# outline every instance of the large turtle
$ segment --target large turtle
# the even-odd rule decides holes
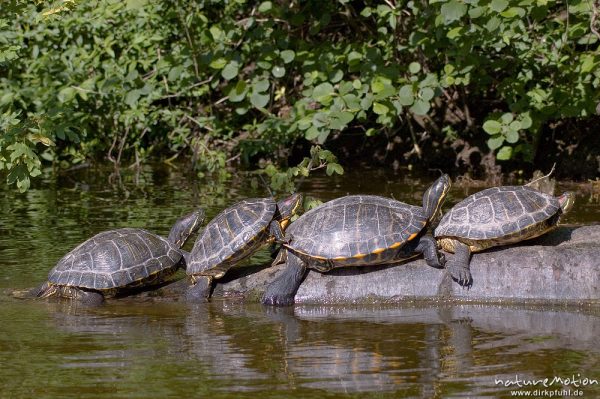
[[[186,254],[180,249],[192,233],[198,230],[204,218],[204,210],[198,210],[179,219],[172,228],[167,239],[146,230],[137,228],[124,228],[102,232],[84,242],[65,255],[49,273],[47,281],[31,293],[39,297],[51,297],[55,296],[80,300],[89,304],[102,302],[105,296],[119,295],[132,288],[158,283],[175,272]]]
[[[208,223],[203,231],[198,237],[192,250],[186,271],[190,278],[192,285],[187,289],[186,298],[190,301],[203,301],[209,298],[213,279],[221,278],[229,269],[258,250],[263,245],[267,243],[277,241],[281,242],[284,238],[284,231],[293,215],[298,211],[302,202],[302,194],[294,194],[278,202],[271,198],[261,198],[247,199],[239,202],[224,210]]]
[[[556,198],[526,186],[505,186],[486,189],[470,196],[457,204],[443,217],[433,233],[444,251],[455,253],[453,259],[449,260],[446,266],[453,276],[458,276],[457,280],[461,285],[469,287],[473,282],[469,267],[471,253],[484,250],[491,247],[514,243],[540,236],[556,227],[562,214],[568,212],[574,204],[574,194],[568,191]]]
[[[430,266],[442,268],[444,263],[437,250],[436,243],[432,236],[426,234],[428,224],[438,213],[452,182],[447,175],[442,175],[423,195],[423,207],[413,206],[394,200],[376,196],[362,195],[345,196],[328,202],[306,213],[291,224],[287,231],[283,247],[275,263],[286,262],[286,268],[268,287],[262,299],[263,304],[283,306],[293,304],[295,294],[304,277],[307,267],[326,272],[336,267],[355,266],[367,266],[392,263],[418,255],[422,253]]]

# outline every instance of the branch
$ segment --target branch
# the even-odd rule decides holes
[[[590,29],[600,40],[600,33],[596,27],[596,24],[599,17],[600,11],[599,12],[600,4],[600,0],[595,0],[591,2],[592,10],[592,16],[590,22]]]

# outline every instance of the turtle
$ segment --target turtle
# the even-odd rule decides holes
[[[224,210],[208,223],[203,231],[198,237],[190,254],[190,258],[186,271],[190,278],[191,284],[186,293],[187,300],[193,302],[204,301],[209,298],[213,279],[218,279],[224,276],[229,269],[254,253],[262,246],[267,243],[280,242],[284,239],[284,232],[292,216],[296,214],[302,203],[303,195],[296,193],[278,202],[271,198],[251,198],[240,201]]]
[[[435,230],[434,235],[442,249],[455,255],[447,264],[447,268],[460,285],[468,287],[472,286],[472,278],[469,267],[471,253],[481,251],[491,247],[515,243],[540,236],[556,227],[562,214],[568,212],[573,206],[575,197],[572,192],[566,192],[558,197],[543,193],[527,186],[500,186],[486,189],[471,195],[455,205],[442,218]]]
[[[129,289],[155,284],[176,272],[186,254],[181,248],[192,233],[198,230],[204,218],[204,211],[199,209],[177,220],[167,238],[162,237],[144,229],[136,228],[122,228],[101,232],[77,246],[63,257],[49,273],[47,282],[34,289],[32,295],[43,298],[56,297],[75,299],[90,304],[100,304],[105,298],[125,294]]]
[[[370,266],[394,263],[423,254],[427,263],[432,267],[443,268],[445,259],[439,256],[434,238],[426,232],[428,224],[438,214],[451,184],[449,177],[443,174],[424,193],[422,207],[410,205],[396,200],[370,195],[353,195],[337,198],[307,212],[290,225],[286,232],[286,237],[277,258],[273,263],[285,263],[286,267],[267,288],[262,298],[262,303],[267,305],[286,306],[294,303],[294,297],[306,273],[307,267],[322,272],[326,272],[338,267],[357,266]]]

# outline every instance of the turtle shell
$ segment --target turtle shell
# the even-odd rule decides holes
[[[428,221],[421,207],[413,206],[397,201],[377,196],[353,195],[339,198],[328,202],[304,214],[289,226],[286,232],[286,237],[289,241],[285,246],[316,269],[326,271],[332,268],[354,265],[374,265],[389,262],[397,258],[398,253],[405,243],[415,238],[423,229]]]
[[[277,208],[276,202],[271,198],[256,198],[243,200],[224,210],[208,223],[197,239],[191,253],[191,258],[186,270],[188,275],[209,275],[219,279],[227,270],[246,257],[250,255],[264,243],[268,236],[268,228],[275,215]]]
[[[435,237],[452,237],[473,240],[491,240],[500,243],[506,238],[521,235],[525,238],[529,238],[535,232],[541,233],[547,224],[556,224],[558,217],[555,221],[550,219],[559,214],[561,209],[558,199],[526,186],[504,186],[486,189],[470,196],[457,204],[443,217],[435,231]]]
[[[124,228],[100,233],[82,243],[62,258],[49,273],[48,279],[51,284],[80,287],[97,290],[108,290],[132,285],[136,286],[151,282],[159,276],[169,272],[174,272],[182,256],[181,252],[165,239],[146,230],[134,228]]]

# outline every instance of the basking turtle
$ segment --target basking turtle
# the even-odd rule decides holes
[[[133,228],[124,228],[102,232],[87,240],[65,255],[49,273],[48,281],[32,291],[36,296],[45,298],[55,296],[81,300],[88,303],[101,303],[105,296],[119,295],[132,288],[158,283],[176,271],[182,259],[186,254],[180,249],[191,234],[198,230],[204,218],[204,210],[198,210],[179,219],[174,225],[167,239],[143,229]]]
[[[220,278],[232,267],[255,252],[265,243],[284,240],[284,231],[293,215],[297,212],[301,205],[302,199],[302,194],[294,194],[284,200],[277,202],[271,198],[259,198],[243,200],[224,210],[208,223],[203,231],[198,237],[192,250],[186,270],[193,284],[189,287],[186,296],[189,301],[202,301],[207,299],[210,295],[212,280]]]
[[[457,204],[444,216],[435,230],[434,234],[443,250],[456,254],[447,264],[447,268],[462,286],[472,285],[472,278],[469,267],[471,253],[484,250],[491,247],[514,243],[540,236],[556,227],[562,214],[568,212],[574,204],[574,194],[568,191],[556,198],[526,186],[506,186],[486,189],[470,196]]]
[[[356,195],[342,197],[328,202],[304,214],[289,226],[286,232],[286,238],[276,263],[286,262],[286,268],[268,287],[262,299],[263,304],[283,306],[293,304],[295,294],[304,277],[307,267],[326,272],[336,267],[357,266],[367,266],[392,263],[418,255],[422,253],[430,266],[442,268],[445,260],[440,258],[434,238],[426,234],[428,224],[439,211],[451,184],[449,177],[443,174],[423,195],[423,207],[413,206],[394,200],[376,196]]]

